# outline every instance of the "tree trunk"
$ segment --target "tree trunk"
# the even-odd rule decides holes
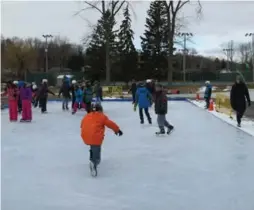
[[[106,38],[106,44],[105,49],[106,47],[105,51],[106,55],[106,84],[107,82],[108,86],[111,81],[111,72],[110,57],[110,45],[108,35]]]

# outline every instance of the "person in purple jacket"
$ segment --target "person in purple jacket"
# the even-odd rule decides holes
[[[22,102],[22,119],[19,121],[24,122],[31,122],[32,118],[32,91],[30,87],[26,87],[28,86],[24,83],[22,87],[20,89],[20,98]]]

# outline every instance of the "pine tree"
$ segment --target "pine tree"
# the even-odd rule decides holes
[[[111,57],[115,57],[117,53],[116,36],[116,32],[112,31],[116,23],[114,19],[110,14],[110,11],[107,11],[104,16],[103,16],[98,20],[97,25],[92,34],[92,37],[88,47],[86,51],[86,54],[88,57],[86,61],[87,65],[91,66],[93,73],[93,75],[97,78],[103,78],[104,76],[106,67],[105,64],[106,57],[105,56],[105,50],[106,36],[108,36],[110,40],[110,50],[111,48],[110,55]]]
[[[166,63],[166,57],[168,49],[167,46],[167,19],[165,5],[163,1],[156,0],[150,3],[150,7],[147,13],[148,17],[146,19],[146,23],[145,27],[146,27],[144,34],[141,38],[141,45],[144,55],[146,72],[149,68],[148,76],[154,72],[154,70],[159,70],[159,72],[163,73],[163,69],[165,69],[167,64]]]
[[[120,62],[122,79],[127,80],[131,79],[131,78],[135,77],[135,72],[137,68],[137,53],[135,47],[133,43],[134,35],[134,33],[131,27],[131,22],[132,22],[130,14],[128,4],[127,6],[124,10],[123,14],[124,18],[120,26],[120,29],[118,35],[118,40],[119,38],[118,45],[118,50],[120,57]]]

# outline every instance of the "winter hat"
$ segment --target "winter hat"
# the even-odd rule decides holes
[[[46,79],[42,79],[42,83],[47,83],[49,81]]]
[[[13,84],[17,85],[18,83],[19,82],[15,80],[14,82],[13,80]]]
[[[72,84],[76,84],[78,82],[76,80],[72,80]]]
[[[206,81],[205,83],[206,85],[210,84],[210,81]]]

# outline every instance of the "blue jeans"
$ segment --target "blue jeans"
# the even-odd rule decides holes
[[[65,97],[64,97],[62,101],[62,109],[68,109],[69,98]]]
[[[101,104],[101,100],[100,97],[96,97],[95,100],[96,103]]]

